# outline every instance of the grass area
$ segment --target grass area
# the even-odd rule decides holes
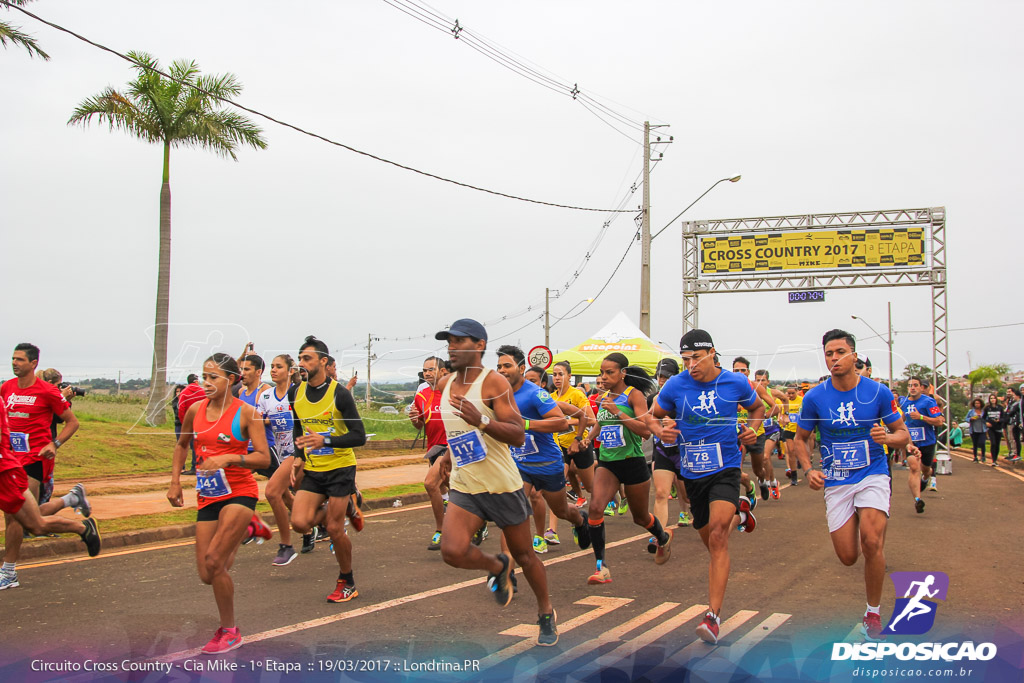
[[[172,430],[153,430],[148,433],[131,432],[131,424],[82,420],[80,427],[73,438],[60,449],[57,459],[56,478],[62,480],[116,476],[128,476],[136,474],[169,472],[173,455],[174,435]]]
[[[102,534],[132,531],[184,524],[190,524],[196,521],[196,509],[176,509],[163,513],[131,516],[102,520],[100,524]],[[408,484],[379,488],[367,489],[362,491],[364,500],[387,499],[409,494],[422,493],[424,489],[422,484]],[[257,505],[256,511],[268,515],[271,511],[269,504],[262,500]],[[0,545],[4,540],[4,534],[0,532]],[[33,539],[27,539],[25,543],[32,543]]]
[[[73,410],[80,421],[124,424],[126,428],[136,425],[134,430],[153,431],[169,431],[173,433],[173,416],[168,408],[168,419],[164,426],[154,427],[146,425],[143,419],[147,402],[139,399],[126,399],[118,400],[112,397],[87,395],[83,397],[76,397],[73,401]]]
[[[367,411],[360,408],[360,414],[363,420],[367,434],[375,434],[373,440],[402,439],[414,439],[417,435],[417,431],[412,425],[408,417],[403,413],[395,414],[383,414],[378,411]]]

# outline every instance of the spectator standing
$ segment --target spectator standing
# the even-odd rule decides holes
[[[984,420],[988,433],[992,467],[998,467],[997,463],[1003,429],[1003,418],[1004,408],[1000,402],[1000,398],[994,391],[989,397],[989,401],[983,411]]]
[[[1021,446],[1021,404],[1022,396],[1018,391],[1012,388],[1007,388],[1006,403],[1003,417],[1005,425],[1005,436],[1008,447],[1008,460],[1015,461],[1020,460]]]
[[[187,384],[178,397],[178,405],[176,413],[176,423],[183,423],[185,414],[192,405],[206,398],[205,391],[199,382],[197,374],[189,374],[187,378]],[[188,469],[183,469],[181,473],[186,474],[195,474],[196,468],[196,462],[195,441],[193,438],[191,449],[191,467]]]
[[[978,462],[980,452],[980,462],[985,463],[985,438],[986,428],[984,416],[984,411],[985,407],[983,402],[979,397],[972,400],[971,407],[967,416],[972,443],[974,462]]]

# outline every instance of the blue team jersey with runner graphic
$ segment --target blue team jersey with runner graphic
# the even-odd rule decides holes
[[[812,432],[816,427],[820,435],[821,462],[826,487],[858,483],[867,476],[876,474],[889,475],[887,458],[882,445],[876,443],[870,436],[871,428],[881,420],[886,426],[900,420],[897,402],[889,389],[883,385],[861,376],[856,387],[848,391],[839,391],[833,385],[831,378],[807,392],[803,398],[797,426]]]
[[[531,430],[526,430],[524,446],[509,449],[518,468],[530,471],[535,474],[562,474],[564,470],[561,450],[557,444],[552,433],[542,433]],[[549,393],[531,382],[524,381],[522,385],[514,394],[514,399],[523,418],[533,421],[543,419],[545,414],[558,406]]]
[[[669,378],[655,399],[657,405],[674,417],[683,442],[680,448],[680,474],[688,479],[701,478],[725,469],[741,467],[742,457],[736,436],[738,408],[752,409],[759,400],[748,379],[741,374],[723,370],[712,382],[697,382],[687,371]]]
[[[899,402],[900,407],[903,411],[905,423],[911,435],[911,441],[917,446],[928,446],[936,443],[935,427],[921,420],[910,419],[909,415],[912,407],[921,415],[930,418],[939,417],[943,413],[933,398],[923,394],[916,399],[911,399],[907,397],[900,397]]]

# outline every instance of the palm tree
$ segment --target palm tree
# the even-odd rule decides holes
[[[159,260],[150,399],[146,414],[147,423],[155,425],[165,423],[167,401],[166,376],[171,240],[171,195],[169,179],[170,151],[172,147],[197,147],[237,161],[235,150],[241,144],[257,149],[267,148],[261,129],[244,116],[222,108],[221,98],[233,98],[242,91],[242,86],[234,74],[202,75],[195,61],[174,61],[168,72],[172,78],[166,78],[157,73],[160,68],[158,61],[148,53],[130,52],[137,75],[124,92],[109,87],[99,94],[82,101],[75,110],[68,123],[85,125],[94,118],[114,129],[122,130],[144,141],[163,145],[163,170],[160,194]]]
[[[6,47],[9,42],[14,45],[23,47],[29,52],[30,56],[38,56],[45,60],[50,60],[49,55],[40,48],[32,36],[21,31],[20,28],[0,20],[0,46]],[[32,0],[4,0],[11,5],[24,5]]]
[[[1009,366],[1003,362],[997,364],[980,366],[972,370],[967,377],[970,382],[970,393],[969,400],[974,398],[974,390],[975,384],[981,384],[992,380],[1001,378],[1010,372]]]

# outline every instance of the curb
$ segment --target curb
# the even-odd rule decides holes
[[[102,536],[102,551],[99,557],[103,557],[103,552],[147,544],[195,537],[196,523],[187,524],[107,534]],[[83,554],[84,548],[80,540],[65,536],[65,537],[29,542],[22,546],[19,562]],[[399,496],[395,498],[388,497],[364,501],[363,511],[371,511],[425,502],[429,500],[427,494],[423,492]],[[261,516],[271,526],[276,524],[272,513],[266,513]],[[400,501],[399,505],[395,505],[395,501]]]

